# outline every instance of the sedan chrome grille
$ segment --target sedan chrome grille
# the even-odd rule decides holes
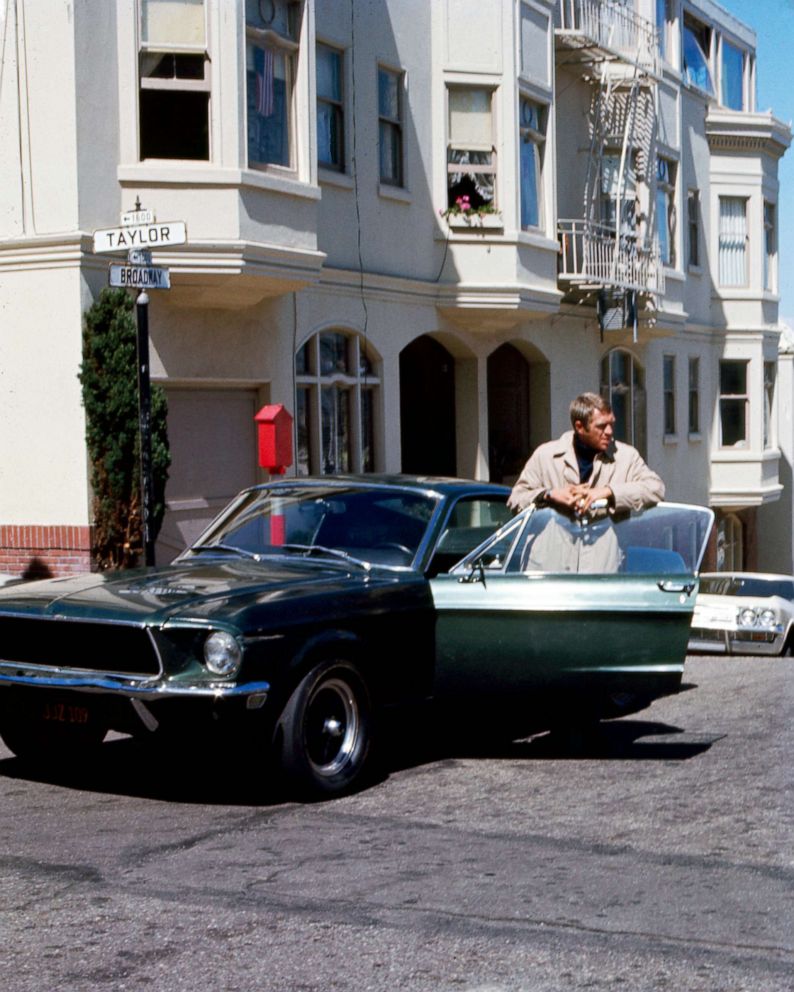
[[[62,617],[54,620],[13,617],[0,617],[0,662],[32,666],[150,677],[159,675],[161,670],[160,660],[146,628],[127,625],[76,620],[65,621]]]

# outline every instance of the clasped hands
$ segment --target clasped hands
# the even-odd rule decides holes
[[[547,490],[546,498],[550,503],[567,508],[577,515],[584,515],[593,503],[599,500],[611,500],[613,494],[609,486],[593,487],[585,483],[571,484],[561,487]]]

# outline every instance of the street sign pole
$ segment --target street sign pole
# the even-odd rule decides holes
[[[121,214],[121,227],[94,231],[94,252],[111,254],[127,251],[127,264],[111,264],[109,268],[109,284],[114,286],[138,290],[136,302],[140,461],[140,505],[145,562],[146,566],[155,565],[154,534],[154,485],[151,444],[151,394],[149,360],[148,297],[147,289],[170,289],[169,269],[152,265],[151,249],[187,243],[186,225],[184,221],[156,222],[154,212],[142,208],[138,198],[134,210]]]
[[[155,553],[153,535],[154,496],[154,484],[152,468],[151,437],[151,397],[149,355],[148,310],[149,297],[145,291],[141,291],[136,300],[139,419],[140,455],[140,489],[142,530],[145,565],[150,566],[155,565]]]

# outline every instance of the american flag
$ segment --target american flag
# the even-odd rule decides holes
[[[256,100],[256,110],[259,115],[266,117],[272,116],[274,110],[274,58],[272,50],[256,48],[255,53]]]

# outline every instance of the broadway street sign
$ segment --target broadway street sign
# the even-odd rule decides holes
[[[169,269],[163,267],[119,264],[111,264],[109,268],[109,286],[114,287],[141,289],[170,289],[170,274]]]

